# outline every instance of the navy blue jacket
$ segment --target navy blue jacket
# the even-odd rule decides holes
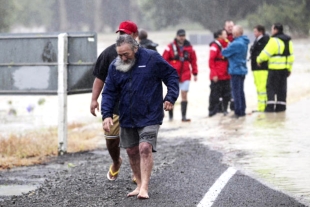
[[[138,128],[157,124],[161,124],[164,116],[163,105],[163,101],[168,101],[174,104],[178,97],[179,93],[179,78],[175,69],[171,66],[155,51],[139,48],[135,55],[136,61],[133,67],[127,72],[122,72],[116,69],[114,64],[115,60],[110,64],[108,74],[102,94],[101,111],[103,120],[108,117],[112,117],[114,103],[120,95],[119,116],[120,126],[124,128]],[[163,94],[162,81],[167,87],[167,94],[163,100]]]
[[[229,62],[229,66],[228,71],[230,75],[246,75],[247,73],[247,68],[246,64],[247,60],[247,56],[249,40],[244,34],[243,36],[236,37],[233,42],[229,44],[227,48],[223,49],[222,54],[223,56],[227,58]]]

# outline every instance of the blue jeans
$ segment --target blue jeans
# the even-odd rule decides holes
[[[231,75],[232,93],[233,93],[234,101],[234,107],[235,115],[240,116],[244,116],[245,114],[246,105],[245,98],[244,89],[244,85],[245,75]]]

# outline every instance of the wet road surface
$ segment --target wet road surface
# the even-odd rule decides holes
[[[1,196],[0,206],[77,206],[197,206],[211,187],[222,174],[227,170],[228,166],[222,163],[223,158],[221,154],[210,149],[200,142],[201,138],[193,139],[186,142],[184,138],[166,139],[164,135],[170,132],[163,129],[159,139],[158,152],[154,155],[155,163],[151,178],[149,191],[150,199],[146,200],[140,200],[135,197],[127,198],[126,194],[135,188],[135,184],[130,181],[131,174],[127,158],[122,150],[123,163],[119,177],[115,182],[108,181],[106,175],[110,162],[108,155],[99,151],[66,155],[53,161],[48,165],[39,166],[14,170],[0,173],[0,183],[6,183],[9,179],[11,184],[23,182],[27,184],[27,179],[43,179],[38,189],[31,191],[20,196],[12,196],[14,197]],[[292,197],[278,191],[272,189],[239,171],[237,171],[229,180],[223,189],[212,203],[212,206],[249,206],[253,207],[274,206],[305,206]],[[21,173],[26,180],[13,180],[14,176],[18,177]],[[36,174],[33,172],[42,172]]]

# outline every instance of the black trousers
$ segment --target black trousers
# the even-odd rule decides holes
[[[265,111],[268,112],[278,112],[285,111],[286,109],[287,88],[287,84],[288,70],[284,69],[285,70],[269,70],[268,72],[267,87],[267,96],[268,100],[267,101],[267,105]]]
[[[211,116],[215,114],[220,111],[226,112],[227,110],[229,100],[230,102],[231,97],[231,93],[230,80],[220,80],[217,82],[211,81],[210,87],[209,106],[209,116]],[[219,99],[221,98],[222,100]]]

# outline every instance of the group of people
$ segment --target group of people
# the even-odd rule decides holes
[[[245,77],[248,71],[246,66],[249,40],[243,33],[243,29],[240,25],[236,25],[231,21],[226,21],[224,28],[214,32],[214,40],[210,44],[210,52],[209,61],[211,88],[209,99],[209,117],[213,116],[219,112],[223,112],[226,116],[229,102],[230,102],[230,109],[234,112],[233,117],[237,118],[245,116],[246,104],[244,89],[244,83]],[[258,102],[256,111],[261,112],[281,112],[286,110],[287,78],[291,73],[294,60],[291,38],[283,33],[283,25],[279,23],[274,23],[271,29],[271,38],[266,34],[264,26],[260,25],[255,26],[253,30],[255,38],[254,44],[251,46],[250,53],[251,66],[253,73],[254,81],[257,91],[257,96]]]
[[[113,162],[106,175],[108,180],[115,181],[118,177],[122,161],[120,154],[120,147],[126,149],[133,175],[132,179],[137,185],[135,189],[127,194],[127,196],[136,196],[140,199],[149,199],[148,187],[153,165],[153,158],[152,153],[156,151],[157,136],[164,117],[164,111],[169,111],[169,120],[173,120],[173,107],[181,91],[181,106],[182,122],[190,122],[186,115],[188,102],[187,97],[191,78],[197,80],[198,71],[196,54],[191,44],[186,38],[186,33],[185,29],[179,29],[173,42],[169,44],[161,56],[157,51],[157,44],[148,39],[146,30],[138,30],[137,25],[131,21],[125,21],[120,23],[117,33],[119,34],[115,43],[108,47],[99,55],[93,71],[94,79],[90,109],[91,113],[96,117],[96,112],[99,108],[98,97],[102,92],[101,110],[103,127],[105,134],[107,148]],[[209,116],[213,116],[220,111],[226,114],[230,102],[230,109],[235,111],[235,117],[244,116],[246,107],[244,91],[244,80],[247,73],[246,63],[249,40],[243,33],[243,28],[238,25],[234,25],[232,21],[227,21],[224,28],[214,32],[214,40],[210,45],[210,55],[209,64],[210,70],[211,90],[209,102]],[[259,96],[259,111],[285,111],[286,93],[286,78],[290,74],[293,60],[292,45],[289,37],[283,34],[283,25],[275,24],[272,28],[272,35],[270,39],[265,34],[264,27],[258,26],[254,28],[254,33],[257,38],[251,50],[252,67]],[[163,96],[162,82],[167,86],[167,94]],[[275,79],[282,77],[281,81]],[[266,99],[266,87],[268,95]]]

